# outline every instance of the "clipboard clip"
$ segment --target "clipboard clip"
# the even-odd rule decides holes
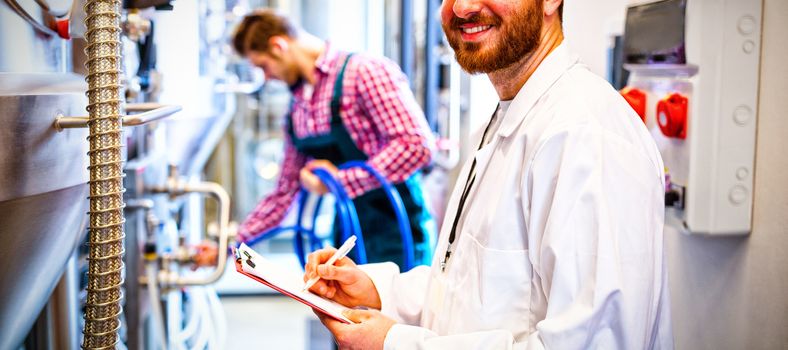
[[[246,251],[241,252],[246,256],[246,260],[245,261],[250,267],[255,268],[256,266],[254,262],[252,260],[252,256]]]
[[[237,248],[233,248],[233,250],[232,250],[235,257],[235,259],[237,262],[241,262],[242,257],[241,259],[240,250]]]

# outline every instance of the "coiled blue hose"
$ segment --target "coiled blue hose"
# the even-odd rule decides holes
[[[339,182],[325,169],[317,168],[312,171],[336,198],[335,208],[341,227],[341,240],[344,241],[354,234],[357,238],[356,247],[354,251],[355,261],[361,265],[367,262],[366,251],[355,205]],[[366,163],[361,161],[350,161],[340,166],[340,170],[355,167],[363,169],[372,175],[377,179],[392,205],[396,216],[403,243],[403,258],[404,272],[414,267],[415,257],[412,233],[406,210],[398,191],[384,176]],[[307,190],[302,188],[299,194],[299,209],[295,225],[286,227],[276,227],[247,241],[247,245],[252,245],[273,237],[282,232],[294,230],[294,250],[303,268],[306,263],[306,252],[304,248],[305,234],[311,251],[322,248],[321,240],[317,237],[314,231],[317,218],[322,201],[322,196],[318,198],[314,211],[311,228],[305,228],[302,224],[307,199],[310,194]]]
[[[414,245],[411,228],[406,209],[399,193],[395,187],[381,174],[375,169],[368,164],[362,161],[350,161],[340,166],[340,169],[346,169],[356,167],[363,169],[372,175],[377,179],[392,205],[396,216],[403,244],[403,259],[404,271],[408,271],[414,267],[415,258],[414,249]]]

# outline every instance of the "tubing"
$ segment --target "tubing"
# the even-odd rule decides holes
[[[336,210],[342,226],[342,242],[352,235],[357,235],[356,263],[363,264],[367,262],[366,251],[360,226],[354,204],[341,185],[328,171],[319,168],[312,171],[336,197]],[[350,161],[340,166],[340,170],[355,167],[361,168],[368,172],[376,178],[392,204],[398,223],[399,229],[403,243],[403,263],[406,271],[412,269],[415,265],[414,244],[410,224],[405,207],[397,189],[381,174],[375,169],[363,161]],[[306,200],[309,193],[303,188],[300,193],[299,208],[295,225],[288,227],[277,227],[266,232],[247,242],[249,246],[274,236],[279,233],[290,230],[294,230],[294,250],[303,268],[306,263],[306,254],[303,242],[303,233],[309,233],[310,249],[314,250],[320,244],[314,232],[317,215],[322,201],[322,197],[317,201],[311,230],[303,228],[302,223]]]
[[[88,279],[82,349],[114,349],[119,340],[121,305],[121,293],[124,245],[123,185],[121,120],[123,115],[121,107],[122,98],[120,79],[121,70],[120,15],[120,0],[88,0],[85,7],[87,69],[89,126],[90,189]]]
[[[206,294],[211,312],[211,320],[213,321],[217,336],[216,338],[219,345],[223,346],[226,344],[228,331],[227,326],[227,319],[223,307],[215,289],[211,287],[206,287]]]
[[[170,335],[168,341],[169,345],[168,349],[178,350],[186,348],[180,338],[179,332],[182,321],[182,308],[183,298],[180,289],[171,289],[167,294],[166,298],[167,310],[167,328]]]
[[[159,348],[162,350],[167,350],[166,335],[163,313],[162,314],[161,305],[157,283],[148,283],[148,295],[151,305],[151,317],[153,318],[154,326],[156,330],[159,343]],[[158,271],[156,265],[149,261],[146,265],[146,274],[149,281],[157,281],[156,276]]]
[[[317,168],[312,171],[337,198],[336,202],[339,209],[345,211],[348,219],[342,220],[343,228],[341,241],[344,241],[352,235],[356,235],[357,237],[355,253],[356,257],[355,261],[359,264],[367,264],[366,251],[358,217],[355,207],[353,203],[340,183],[325,169]]]
[[[310,235],[309,240],[310,238],[311,251],[315,251],[322,248],[323,246],[320,239],[317,236],[315,232],[318,216],[319,218],[319,211],[322,205],[323,196],[319,196],[317,200],[314,210],[312,220],[311,230],[307,231]]]
[[[362,161],[350,161],[341,165],[339,169],[344,169],[356,167],[363,169],[372,175],[377,179],[392,205],[397,219],[400,233],[402,238],[403,246],[403,263],[406,272],[414,267],[415,258],[413,237],[407,213],[399,193],[384,176],[368,164]]]

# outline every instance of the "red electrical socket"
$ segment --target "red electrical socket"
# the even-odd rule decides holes
[[[663,134],[668,137],[673,138],[686,139],[688,103],[688,98],[680,93],[672,93],[660,100],[657,106],[657,122]]]
[[[645,92],[637,88],[633,87],[626,87],[620,91],[621,94],[629,104],[635,111],[640,117],[644,124],[646,121],[646,110],[647,96]]]

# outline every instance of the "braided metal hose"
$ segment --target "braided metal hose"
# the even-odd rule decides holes
[[[121,293],[124,246],[123,186],[122,151],[122,107],[120,77],[121,72],[120,13],[120,0],[88,0],[85,7],[87,69],[89,126],[90,190],[90,219],[87,298],[85,310],[82,349],[114,349],[119,340],[118,331],[121,325],[119,317],[122,312]]]

